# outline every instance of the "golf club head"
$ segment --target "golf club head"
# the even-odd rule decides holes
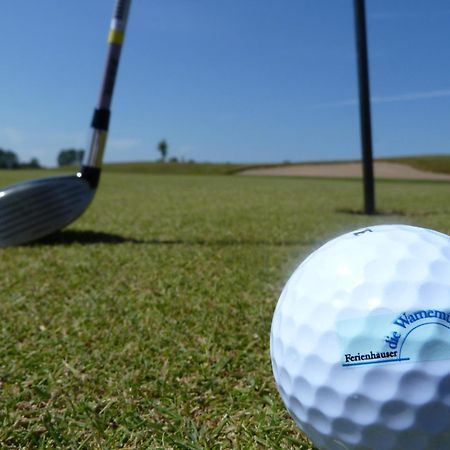
[[[98,180],[94,182],[80,172],[75,175],[59,176],[26,181],[3,188],[0,192],[0,247],[14,246],[27,243],[51,234],[63,228],[79,217],[87,208],[95,193]]]

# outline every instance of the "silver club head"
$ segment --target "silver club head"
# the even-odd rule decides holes
[[[51,234],[63,228],[75,220],[86,210],[96,191],[97,182],[92,182],[80,172],[75,175],[60,176],[38,179],[19,183],[3,188],[0,192],[0,247],[19,245],[27,243]]]

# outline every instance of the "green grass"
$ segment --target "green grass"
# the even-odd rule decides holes
[[[358,162],[358,160],[344,161],[334,161],[316,161],[299,163],[247,164],[223,163],[177,163],[169,162],[165,163],[159,162],[135,162],[105,163],[103,170],[107,173],[118,173],[162,175],[232,175],[247,169],[274,167],[284,166],[294,164],[344,164],[350,162]],[[421,170],[442,173],[450,173],[450,155],[432,155],[430,156],[402,157],[386,158],[378,159],[379,161],[394,162],[408,165]],[[73,173],[77,168],[65,167],[52,169],[50,171],[59,173],[64,172]],[[26,169],[25,172],[32,172]],[[36,173],[40,171],[32,171]]]
[[[247,169],[284,166],[288,164],[321,164],[325,163],[340,164],[351,162],[359,162],[356,160],[351,161],[322,161],[303,163],[256,164],[196,163],[166,163],[156,162],[117,163],[105,165],[105,171],[110,172],[144,173],[151,174],[206,175],[231,175]],[[404,157],[385,158],[377,159],[380,161],[393,162],[408,165],[417,169],[427,171],[439,173],[450,173],[450,155],[432,155],[428,156]]]
[[[254,167],[254,165],[246,164],[218,163],[199,163],[147,162],[126,162],[124,163],[111,163],[105,164],[104,168],[106,172],[110,172],[150,174],[201,175],[226,175],[235,173],[250,167]]]
[[[432,155],[428,156],[408,157],[394,158],[390,158],[385,161],[392,162],[397,162],[411,166],[417,169],[427,171],[439,173],[445,173],[450,174],[450,155]]]
[[[227,175],[234,174],[247,169],[263,167],[276,167],[288,165],[288,163],[270,164],[247,164],[205,163],[183,163],[137,162],[135,163],[117,163],[105,165],[105,171],[110,172],[144,173],[151,174],[206,175]],[[394,162],[408,165],[420,170],[441,173],[450,173],[450,155],[431,155],[429,156],[403,157],[386,158],[378,159],[379,161]],[[322,161],[303,163],[289,163],[290,164],[321,164],[326,163],[339,164],[351,162],[359,162],[356,160],[351,161]]]
[[[344,231],[374,223],[409,223],[450,233],[449,183],[439,182],[380,182],[377,186],[378,207],[386,214],[371,218],[350,212],[361,209],[361,181],[288,178],[201,176],[163,176],[106,172],[96,198],[84,217],[66,230],[37,244],[1,250],[2,297],[0,304],[0,448],[131,449],[311,449],[282,406],[272,378],[269,354],[269,331],[273,310],[284,282],[300,260],[326,240]],[[45,172],[2,172],[4,184]]]
[[[197,163],[153,162],[151,161],[147,162],[144,161],[140,162],[104,163],[102,172],[109,173],[146,174],[151,175],[159,174],[160,175],[231,175],[246,169],[258,167],[265,167],[265,165],[249,164],[219,163]],[[37,169],[33,170],[27,169],[18,169],[19,171],[29,173],[33,172],[37,176],[41,176],[44,171],[51,174],[58,173],[73,173],[80,168],[76,165],[70,166],[57,167],[49,169]],[[10,172],[0,169],[0,173],[6,173]]]

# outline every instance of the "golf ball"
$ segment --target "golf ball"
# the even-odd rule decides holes
[[[282,292],[274,313],[270,338],[271,358],[275,380],[282,399],[295,422],[320,450],[450,450],[450,237],[436,231],[404,225],[380,225],[354,231],[330,241],[309,256],[293,273]]]

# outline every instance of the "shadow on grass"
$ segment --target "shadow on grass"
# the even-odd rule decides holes
[[[433,216],[437,214],[450,214],[450,209],[444,208],[438,210],[418,211],[412,211],[390,210],[377,210],[375,214],[371,215],[366,215],[363,210],[358,209],[346,208],[336,209],[336,213],[340,214],[359,215],[369,217],[388,217],[392,216],[403,217],[420,217]]]
[[[84,245],[97,244],[112,244],[131,243],[140,244],[145,243],[145,241],[109,233],[86,230],[63,230],[26,245],[32,246],[51,245],[59,245],[74,244],[76,243]]]
[[[399,210],[376,210],[376,211],[373,215],[369,215],[365,213],[362,209],[343,208],[341,209],[337,209],[336,212],[341,214],[360,215],[361,215],[369,217],[398,216],[404,216],[408,215],[404,212]]]
[[[192,239],[137,239],[130,237],[126,237],[115,234],[86,230],[64,230],[34,242],[26,245],[33,246],[43,246],[79,244],[83,245],[104,244],[123,244],[125,243],[151,245],[182,246],[263,246],[292,246],[303,245],[308,246],[317,244],[319,241],[311,240],[276,240],[272,241],[268,240],[226,239],[222,240]]]

